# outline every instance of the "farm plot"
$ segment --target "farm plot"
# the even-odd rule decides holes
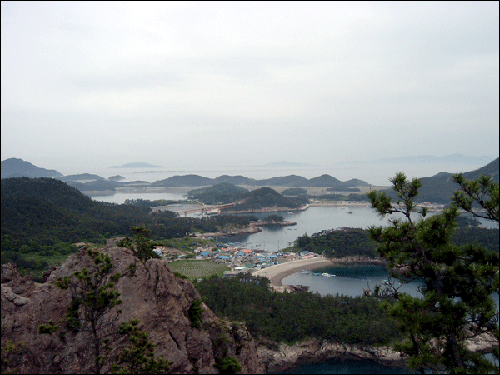
[[[219,277],[223,276],[224,271],[230,271],[230,268],[224,265],[218,264],[211,261],[203,260],[198,261],[196,260],[183,260],[169,263],[168,266],[173,270],[171,271],[176,271],[182,274],[191,280],[195,280],[198,278],[205,278],[210,277],[214,275]]]

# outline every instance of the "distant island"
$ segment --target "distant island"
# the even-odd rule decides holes
[[[145,162],[130,162],[132,163],[128,163],[121,166],[113,166],[108,168],[148,168],[152,167],[157,168],[162,166],[153,165]]]

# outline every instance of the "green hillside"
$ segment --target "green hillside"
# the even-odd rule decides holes
[[[234,185],[229,183],[224,182],[210,187],[193,190],[188,192],[188,197],[191,199],[196,199],[205,204],[213,205],[220,204],[224,204],[233,202],[243,198],[243,197],[248,191],[248,190]]]
[[[228,223],[235,225],[248,225],[250,217],[220,216],[200,219],[176,217],[174,213],[167,211],[153,213],[151,208],[134,205],[120,205],[94,201],[66,183],[52,178],[20,178],[1,179],[1,237],[2,263],[12,261],[16,262],[21,270],[42,270],[47,268],[48,264],[43,264],[45,257],[64,256],[76,250],[70,243],[85,242],[103,243],[106,238],[123,235],[132,236],[130,228],[134,226],[144,226],[151,230],[151,236],[154,240],[183,237],[194,231],[214,231]],[[42,259],[33,263],[32,259]]]
[[[268,187],[262,187],[246,194],[244,203],[238,203],[235,207],[231,208],[236,211],[257,210],[266,207],[274,207],[297,208],[307,203],[307,198],[304,196],[293,198],[285,197]]]

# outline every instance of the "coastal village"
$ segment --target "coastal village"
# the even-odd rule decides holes
[[[314,258],[320,256],[312,252],[302,252],[298,253],[281,251],[277,252],[269,252],[264,249],[254,249],[237,247],[224,243],[216,243],[215,247],[207,245],[201,246],[196,246],[196,241],[194,241],[194,254],[190,255],[184,252],[162,246],[156,247],[154,251],[163,258],[170,262],[187,259],[193,261],[208,260],[216,263],[225,265],[231,269],[224,274],[228,276],[243,272],[251,272],[282,263],[297,260]]]

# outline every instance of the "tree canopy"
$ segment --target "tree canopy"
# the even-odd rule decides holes
[[[494,334],[498,343],[498,312],[490,295],[498,290],[498,273],[499,255],[476,244],[456,245],[451,240],[457,226],[456,219],[459,214],[457,205],[452,205],[441,214],[428,217],[426,209],[417,207],[415,199],[422,184],[419,179],[408,180],[403,173],[398,173],[391,181],[397,196],[395,204],[385,193],[372,192],[368,194],[373,207],[382,215],[401,213],[405,216],[405,220],[392,219],[389,227],[373,227],[369,229],[370,237],[378,243],[377,252],[389,261],[389,267],[394,269],[393,275],[404,282],[417,279],[422,281],[422,298],[412,297],[393,288],[394,302],[384,301],[382,305],[386,312],[400,322],[405,339],[396,345],[396,349],[409,356],[409,366],[422,372],[427,371],[453,373],[469,372],[474,373],[498,372],[498,350],[498,345],[493,350],[497,363],[491,363],[482,354],[470,352],[467,347],[467,340],[485,334]],[[486,217],[498,222],[498,185],[483,177],[471,183],[457,175],[456,179],[463,191],[455,194],[455,202],[467,211],[471,211],[473,201],[486,209]],[[421,214],[419,218],[415,218],[415,213]]]

